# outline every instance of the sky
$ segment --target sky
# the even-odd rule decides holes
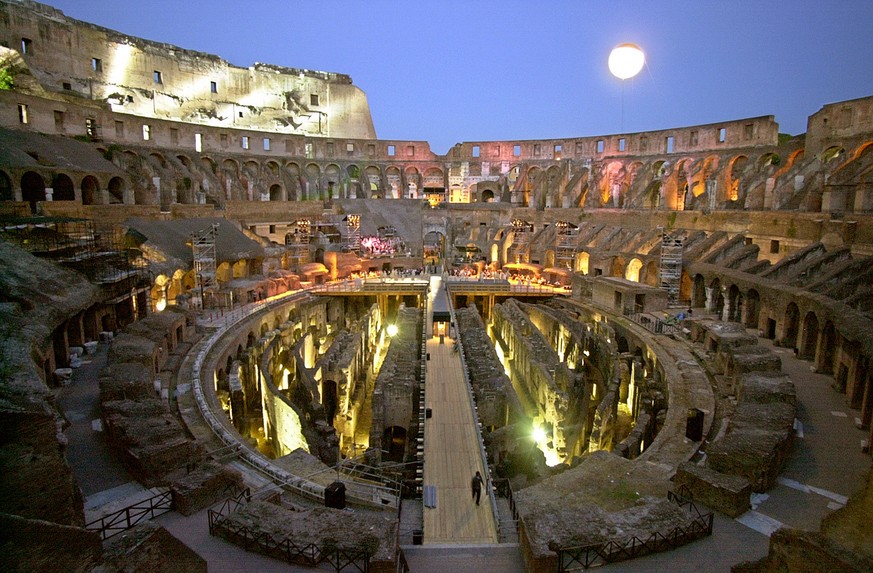
[[[582,137],[665,129],[773,115],[783,133],[795,135],[806,132],[807,118],[826,104],[873,95],[873,0],[529,0],[134,0],[45,0],[71,17],[131,35],[216,55],[243,68],[256,62],[347,74],[366,94],[379,139],[424,140],[440,155],[462,141],[519,140]],[[637,77],[622,81],[610,74],[606,58],[616,45],[631,42],[646,52],[646,65]]]

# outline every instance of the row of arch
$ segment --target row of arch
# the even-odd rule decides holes
[[[699,273],[693,276],[690,295],[692,306],[705,308],[725,321],[738,322],[748,328],[758,330],[760,335],[773,340],[778,345],[792,349],[798,357],[812,361],[817,372],[833,375],[835,390],[846,393],[848,405],[852,408],[862,410],[864,423],[869,424],[873,408],[873,382],[869,369],[870,357],[864,356],[858,343],[842,335],[832,314],[805,302],[785,301],[775,293],[752,286],[742,288],[734,282],[723,283],[720,277],[707,278]]]
[[[69,175],[65,173],[53,173],[47,177],[39,172],[31,170],[23,172],[17,179],[17,186],[13,184],[13,176],[0,169],[0,201],[21,201],[29,203],[32,214],[37,212],[37,203],[47,201],[77,201],[84,205],[123,203],[127,186],[123,178],[116,176],[109,179],[105,187],[101,187],[100,179],[93,175]]]

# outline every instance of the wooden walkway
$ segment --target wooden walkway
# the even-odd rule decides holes
[[[435,336],[425,343],[431,359],[427,362],[425,404],[432,412],[431,418],[425,420],[424,485],[436,487],[436,508],[424,508],[424,544],[489,544],[498,542],[497,530],[487,488],[483,488],[480,506],[471,499],[471,479],[477,470],[485,475],[479,448],[470,396],[463,376],[460,354],[452,352],[453,339],[446,337],[443,345]]]

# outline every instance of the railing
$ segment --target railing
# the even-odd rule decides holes
[[[509,479],[501,479],[493,481],[496,492],[499,496],[508,500],[510,508],[512,520],[517,524],[518,520],[518,513]]]
[[[171,511],[174,507],[170,489],[166,490],[152,497],[85,524],[86,530],[99,532],[103,540],[108,539],[133,527],[139,523]]]
[[[656,334],[677,334],[681,332],[682,327],[678,319],[668,320],[667,321],[656,318],[648,314],[627,309],[623,309],[623,315],[639,325]]]
[[[287,538],[277,539],[268,533],[229,523],[228,516],[250,499],[250,491],[246,489],[236,496],[226,499],[218,511],[208,510],[210,536],[220,537],[250,552],[256,552],[294,564],[315,567],[325,562],[331,565],[336,572],[350,570],[365,573],[369,571],[370,552],[365,549],[342,548],[335,546],[319,546],[313,543],[299,545]],[[409,569],[404,556],[400,553],[405,569],[398,568],[398,573],[407,573]]]
[[[645,539],[634,536],[629,539],[621,541],[610,540],[603,543],[582,546],[562,548],[558,550],[558,564],[557,569],[559,573],[580,570],[644,556],[653,553],[671,550],[701,538],[712,534],[713,514],[700,512],[690,496],[688,488],[679,490],[687,496],[668,491],[668,500],[690,510],[694,516],[693,520],[685,526],[676,526],[665,533],[655,532]]]

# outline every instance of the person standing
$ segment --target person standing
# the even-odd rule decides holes
[[[479,471],[477,471],[471,481],[472,497],[475,501],[478,506],[480,503],[481,493],[484,481]]]

